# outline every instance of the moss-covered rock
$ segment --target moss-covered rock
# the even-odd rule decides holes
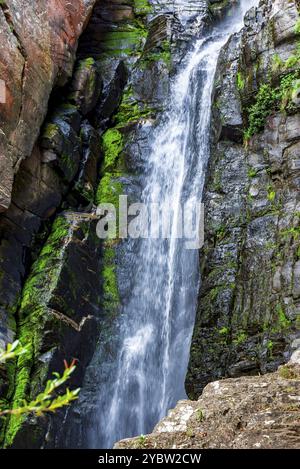
[[[49,237],[32,269],[24,287],[18,313],[18,338],[23,345],[27,345],[27,352],[18,358],[14,371],[11,375],[13,382],[11,399],[13,407],[17,407],[24,400],[37,394],[55,366],[62,367],[63,359],[70,359],[76,356],[80,362],[81,374],[93,350],[93,343],[97,337],[97,322],[99,318],[99,291],[101,287],[100,276],[100,241],[96,236],[96,222],[91,214],[78,214],[69,212],[62,215],[56,219]],[[5,436],[5,446],[21,445],[18,433],[23,431],[22,426],[27,424],[25,417],[11,416],[8,421]],[[84,342],[85,334],[90,334],[83,356],[77,345]]]

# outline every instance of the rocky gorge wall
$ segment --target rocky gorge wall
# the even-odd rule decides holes
[[[221,53],[215,83],[212,153],[208,169],[204,201],[206,209],[206,241],[201,257],[202,280],[187,383],[188,395],[198,397],[204,386],[215,379],[275,371],[279,365],[286,362],[293,350],[299,348],[299,274],[299,156],[298,152],[300,135],[299,96],[299,3],[287,1],[261,1],[258,9],[253,8],[246,16],[244,30],[231,38]]]
[[[183,27],[179,14],[168,1],[104,0],[93,2],[80,2],[66,15],[63,2],[41,4],[44,13],[52,6],[56,14],[42,26],[31,20],[35,13],[28,11],[23,29],[30,41],[53,52],[39,63],[30,49],[27,53],[34,64],[26,63],[28,78],[21,85],[20,74],[24,58],[19,57],[21,66],[8,74],[16,77],[12,88],[17,95],[19,121],[0,105],[1,128],[9,140],[3,151],[3,209],[7,209],[0,217],[1,254],[0,275],[0,340],[7,343],[16,337],[30,345],[28,352],[9,367],[0,369],[0,395],[14,405],[40,391],[52,372],[61,370],[64,359],[78,358],[77,372],[71,384],[83,387],[79,402],[67,415],[63,412],[44,420],[12,418],[2,427],[2,440],[7,447],[68,447],[85,445],[83,416],[94,413],[93,394],[99,384],[93,380],[97,364],[92,359],[96,349],[113,360],[115,339],[110,333],[119,313],[120,299],[130,287],[128,272],[122,272],[123,243],[101,242],[96,235],[95,206],[101,202],[117,202],[118,194],[127,193],[132,201],[139,200],[139,179],[148,150],[144,132],[149,132],[167,103],[170,81],[192,38],[200,36],[211,23],[227,12],[231,2],[185,1],[185,7],[191,12],[190,21]],[[230,40],[220,58],[215,87],[213,130],[214,139],[206,186],[206,244],[201,255],[202,283],[187,386],[190,398],[196,398],[208,382],[224,377],[273,371],[298,347],[299,299],[299,230],[297,145],[299,137],[298,103],[294,96],[272,97],[272,90],[285,86],[282,82],[287,75],[297,80],[297,44],[297,2],[283,1],[275,14],[271,2],[262,1],[259,9],[248,14],[244,31]],[[6,24],[5,41],[13,45],[16,54],[22,55],[16,41],[18,19],[12,32]],[[16,0],[0,6],[6,22],[20,7]],[[50,29],[47,41],[31,41],[30,27],[36,33]],[[250,120],[249,108],[261,100],[263,104]],[[260,97],[261,84],[269,85],[267,96]],[[85,25],[76,54],[75,66],[72,72],[78,36]],[[47,64],[46,79],[38,67]],[[53,33],[70,30],[62,39]],[[8,57],[0,60],[6,71]],[[248,130],[246,147],[242,135]],[[35,84],[41,76],[41,87]]]

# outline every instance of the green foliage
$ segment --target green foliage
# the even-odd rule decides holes
[[[270,84],[263,84],[260,88],[258,92],[255,104],[251,106],[248,117],[249,122],[249,126],[244,135],[246,141],[250,139],[253,135],[258,133],[264,129],[266,118],[271,115],[275,103],[277,99],[277,91],[272,88]]]
[[[197,409],[196,412],[196,418],[198,422],[202,422],[205,419],[203,410],[201,409]]]
[[[290,74],[286,76],[281,80],[281,84],[279,90],[279,92],[280,108],[282,112],[285,110],[289,111],[293,110],[292,98],[294,93],[299,87],[299,74],[300,73],[296,72]]]
[[[279,368],[279,376],[284,379],[300,379],[300,377],[298,373],[297,372],[296,368],[292,368],[294,367],[288,365],[284,365]]]
[[[266,83],[260,86],[259,90],[256,97],[256,101],[250,108],[248,115],[248,119],[249,125],[244,134],[244,138],[246,142],[254,135],[260,132],[264,129],[266,120],[273,112],[279,109],[283,112],[292,110],[292,96],[298,86],[299,88],[299,71],[296,71],[287,75],[282,78],[278,87],[273,88],[270,83]]]
[[[229,333],[229,328],[227,327],[221,327],[223,328],[219,329],[219,331],[218,331],[220,335],[228,335]]]
[[[274,201],[276,197],[276,193],[271,185],[270,187],[269,185],[268,189],[268,193],[267,197],[270,202],[274,202]]]
[[[277,308],[278,322],[281,328],[281,329],[285,329],[291,325],[291,321],[287,318],[284,310],[282,306],[283,305],[277,305]]]
[[[300,19],[298,19],[295,26],[294,30],[296,34],[300,34]]]
[[[255,178],[257,175],[257,170],[253,168],[249,168],[248,173],[248,177],[251,178]]]
[[[237,86],[239,90],[243,90],[245,87],[245,80],[244,80],[242,75],[241,72],[238,72],[237,77]]]
[[[267,349],[270,351],[268,352],[272,352],[274,345],[272,340],[269,340],[267,344]]]
[[[290,237],[292,237],[294,241],[297,241],[299,239],[300,235],[300,227],[294,227],[281,231],[281,236],[285,238]]]
[[[279,70],[284,66],[284,62],[283,61],[277,53],[273,56],[272,70],[274,71],[274,72]]]
[[[145,446],[146,441],[146,437],[144,435],[140,435],[137,440],[137,444],[139,448],[144,448]]]
[[[33,413],[38,416],[42,416],[46,413],[52,413],[61,408],[70,405],[71,402],[77,399],[80,389],[72,390],[67,389],[65,393],[60,395],[56,395],[56,391],[64,385],[70,378],[76,368],[74,360],[70,366],[65,362],[65,369],[62,375],[58,373],[53,373],[54,378],[48,381],[43,392],[39,393],[37,397],[33,400],[28,402],[24,399],[21,405],[15,406],[11,409],[0,409],[0,416],[11,415],[16,416],[20,416]],[[12,344],[8,344],[6,350],[0,350],[0,363],[3,363],[14,358],[18,357],[27,352],[28,347],[21,345],[19,341],[16,341]]]
[[[148,0],[134,0],[134,11],[136,15],[144,16],[153,12],[153,7],[149,4]]]
[[[22,347],[19,341],[18,340],[10,344],[8,344],[5,350],[0,349],[0,364],[17,357],[25,353],[26,353],[26,347]]]
[[[239,345],[245,342],[247,338],[247,333],[246,335],[245,331],[241,331],[236,337],[233,341],[233,344],[238,345]]]

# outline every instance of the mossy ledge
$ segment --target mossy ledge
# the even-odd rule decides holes
[[[30,276],[24,286],[19,310],[18,331],[18,338],[23,345],[27,347],[27,351],[18,358],[10,378],[14,383],[13,387],[14,391],[12,395],[12,408],[18,407],[23,400],[27,398],[32,385],[31,380],[31,372],[35,357],[39,355],[45,323],[47,319],[46,309],[46,305],[57,282],[62,264],[60,261],[64,253],[64,247],[68,242],[70,234],[70,224],[66,216],[59,216],[54,223],[52,231],[39,257],[33,266]],[[5,436],[5,447],[11,446],[18,431],[24,420],[24,416],[11,416],[8,421]],[[47,285],[47,288],[40,288]]]
[[[86,283],[95,282],[95,289],[100,281],[98,268],[100,240],[96,236],[96,221],[93,214],[68,211],[58,216],[54,222],[51,233],[32,268],[31,272],[24,285],[17,318],[17,337],[26,348],[26,352],[10,367],[10,394],[9,398],[12,408],[18,407],[24,399],[29,400],[33,398],[44,388],[46,380],[50,377],[52,371],[61,371],[57,368],[63,364],[63,359],[68,360],[76,355],[80,361],[80,366],[84,366],[84,361],[87,357],[82,357],[76,347],[77,340],[89,331],[90,341],[94,340],[89,324],[94,324],[93,328],[96,332],[96,310],[99,304],[97,293],[83,297],[82,292]],[[24,423],[27,432],[31,421],[24,417],[12,416],[7,420],[4,432],[4,447],[10,447],[14,445],[16,436],[22,435],[22,428]],[[82,281],[83,288],[76,279],[76,273],[69,266],[84,266],[93,255],[94,262],[90,272],[86,272],[86,279]],[[35,445],[43,433],[43,421],[39,421],[33,441]]]

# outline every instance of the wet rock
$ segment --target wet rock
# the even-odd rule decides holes
[[[127,82],[128,76],[128,71],[123,61],[121,61],[116,68],[115,73],[112,79],[106,86],[104,90],[102,102],[99,105],[96,110],[94,120],[96,128],[105,128],[105,126],[108,122],[119,106],[124,89]]]
[[[84,116],[90,112],[96,105],[102,92],[102,81],[98,67],[94,59],[92,58],[88,58],[79,62],[76,69],[70,86],[71,92],[69,98],[81,112]]]
[[[230,379],[213,382],[206,387],[198,401],[183,401],[178,403],[177,407],[169,412],[168,416],[157,425],[151,434],[142,439],[138,438],[121,441],[115,445],[115,449],[131,449],[135,448],[144,449],[158,448],[177,449],[215,449],[250,449],[262,448],[271,449],[295,449],[299,446],[300,438],[297,430],[299,421],[300,361],[299,351],[295,351],[289,363],[279,368],[277,372],[263,376]]]
[[[206,210],[205,222],[206,240],[200,258],[202,274],[202,282],[186,386],[189,397],[197,398],[208,382],[221,377],[263,373],[273,371],[291,355],[293,349],[292,344],[299,336],[299,313],[297,281],[299,240],[297,234],[299,227],[299,200],[298,196],[299,176],[297,165],[300,135],[299,128],[299,112],[296,108],[290,113],[282,113],[277,109],[267,118],[263,129],[255,134],[247,144],[243,144],[243,134],[248,125],[249,110],[261,85],[266,82],[275,87],[280,79],[273,57],[277,54],[286,59],[295,51],[297,40],[295,24],[299,16],[293,2],[282,1],[279,9],[275,9],[272,2],[266,0],[261,2],[259,8],[251,10],[246,17],[244,29],[229,40],[221,53],[216,74],[212,128],[214,141],[208,169],[204,199]],[[277,31],[277,40],[271,35],[272,27]]]
[[[80,163],[79,172],[75,182],[73,192],[80,201],[84,200],[87,203],[93,203],[95,195],[95,191],[98,178],[98,169],[101,164],[101,140],[99,134],[86,120],[81,127],[82,157]]]
[[[47,162],[49,163],[54,162],[56,167],[60,171],[67,182],[71,182],[77,173],[81,156],[80,140],[69,123],[63,120],[62,120],[47,124],[41,137],[41,148],[46,152],[44,155],[43,162]]]

